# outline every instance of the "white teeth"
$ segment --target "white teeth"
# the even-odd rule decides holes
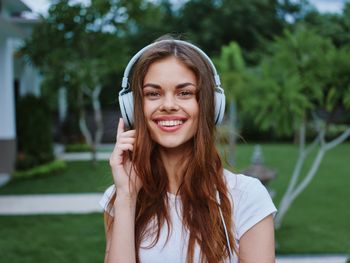
[[[158,125],[163,126],[169,126],[167,127],[175,126],[183,124],[183,121],[181,120],[166,120],[162,121],[158,121]]]

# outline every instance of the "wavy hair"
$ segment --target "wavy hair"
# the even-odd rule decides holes
[[[167,41],[160,41],[153,47],[144,52],[135,65],[132,74],[131,86],[133,91],[134,105],[134,115],[136,136],[132,161],[137,174],[141,180],[143,185],[138,195],[136,208],[135,231],[136,259],[140,263],[138,250],[144,238],[150,236],[154,238],[150,248],[158,242],[162,225],[167,223],[168,239],[172,229],[171,221],[168,211],[168,180],[166,173],[165,165],[160,157],[158,145],[152,140],[143,111],[143,94],[142,89],[145,76],[151,64],[171,56],[175,57],[193,72],[197,79],[198,86],[197,99],[199,106],[198,129],[190,142],[190,146],[181,161],[182,180],[177,193],[181,200],[182,206],[182,221],[185,228],[189,233],[189,238],[187,254],[187,263],[193,263],[195,243],[199,244],[201,262],[215,263],[224,261],[229,255],[228,247],[215,196],[218,190],[221,201],[221,207],[227,228],[232,249],[236,252],[232,231],[233,227],[232,206],[223,174],[223,165],[215,145],[214,101],[215,95],[213,72],[208,62],[194,49],[188,46],[177,43],[166,37]],[[155,229],[147,227],[152,220],[156,220]],[[112,205],[115,197],[108,204]]]

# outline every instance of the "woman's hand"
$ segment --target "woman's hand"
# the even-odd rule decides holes
[[[120,118],[118,126],[116,143],[113,151],[109,161],[111,168],[113,176],[115,186],[117,190],[117,196],[122,196],[124,197],[136,199],[138,193],[142,186],[141,180],[137,176],[132,163],[130,155],[133,150],[135,139],[135,130],[124,131],[124,122],[122,118]]]

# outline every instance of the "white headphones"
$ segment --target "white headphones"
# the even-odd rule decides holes
[[[224,91],[221,86],[220,78],[215,67],[213,63],[210,59],[201,49],[190,43],[185,41],[179,40],[160,40],[162,41],[155,42],[143,48],[134,55],[129,62],[126,67],[124,73],[122,83],[121,85],[122,89],[119,93],[119,103],[121,112],[124,122],[128,127],[132,127],[134,123],[134,117],[133,94],[128,81],[129,74],[132,68],[136,62],[142,55],[145,51],[161,43],[167,42],[174,43],[187,46],[192,48],[198,52],[209,64],[213,72],[214,79],[215,83],[215,114],[214,118],[215,122],[215,125],[219,125],[222,121],[224,115],[225,107],[225,96]]]

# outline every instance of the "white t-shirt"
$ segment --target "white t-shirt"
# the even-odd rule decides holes
[[[266,189],[258,179],[240,174],[234,174],[224,169],[224,175],[227,183],[228,189],[233,201],[233,211],[234,235],[237,247],[239,247],[239,241],[245,232],[267,216],[273,214],[277,211]],[[147,250],[147,248],[154,239],[150,237],[142,241],[139,255],[141,263],[181,263],[186,262],[187,249],[188,243],[188,231],[183,229],[181,213],[181,199],[173,194],[168,193],[169,203],[169,213],[172,224],[172,230],[167,243],[165,243],[167,236],[167,226],[165,223],[161,230],[159,240],[155,246]],[[105,192],[99,204],[107,211],[107,205],[115,190],[114,184],[105,191]],[[195,246],[194,262],[199,262],[200,257],[199,246]],[[113,216],[114,212],[112,209],[109,213]],[[232,262],[238,262],[236,256]],[[225,262],[229,262],[228,258]]]

